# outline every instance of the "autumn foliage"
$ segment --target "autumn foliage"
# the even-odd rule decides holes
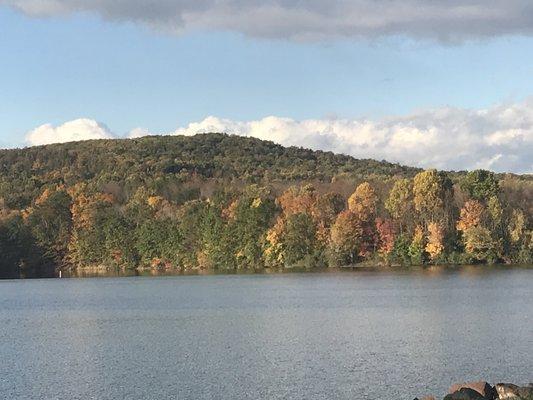
[[[287,158],[282,162],[269,154],[280,149],[266,146],[262,176],[254,168],[236,163],[219,164],[216,169],[208,163],[178,162],[162,153],[161,160],[151,159],[146,163],[129,160],[139,170],[129,176],[123,170],[102,174],[97,165],[85,166],[76,177],[64,166],[46,176],[53,178],[25,179],[0,177],[0,276],[52,276],[57,270],[99,268],[121,269],[208,270],[249,270],[351,266],[360,263],[368,265],[420,265],[430,263],[454,263],[531,262],[533,247],[532,211],[533,185],[509,176],[499,177],[487,171],[475,171],[461,175],[448,174],[434,170],[412,171],[410,176],[391,166],[386,167],[397,173],[385,176],[366,172],[366,179],[347,173],[354,165],[320,153],[320,164],[305,152],[294,169],[287,169]],[[225,168],[240,172],[250,180],[215,178]],[[194,147],[181,157],[199,157]],[[19,191],[9,181],[31,189]],[[33,160],[30,166],[42,168],[43,163]],[[311,168],[322,168],[310,179]],[[151,176],[150,168],[158,169],[158,174]],[[27,171],[23,164],[15,171]],[[335,171],[333,176],[318,172]]]

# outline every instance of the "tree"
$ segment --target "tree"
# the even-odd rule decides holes
[[[507,249],[507,254],[512,262],[525,263],[525,264],[530,263],[533,258],[533,231],[528,228],[528,221],[526,216],[522,210],[518,209],[513,209],[509,218],[509,221],[507,229],[509,237],[509,245]]]
[[[470,228],[480,226],[485,212],[485,208],[479,201],[475,200],[468,200],[464,205],[460,212],[460,219],[457,224],[457,230],[464,232]]]
[[[363,257],[367,257],[376,250],[378,239],[375,223],[376,207],[377,209],[378,198],[372,186],[368,182],[364,182],[358,186],[355,191],[348,200],[348,208],[352,213],[356,214],[361,223],[362,233],[359,255]]]
[[[440,173],[433,169],[431,169],[419,173],[414,177],[413,186],[414,205],[416,210],[419,214],[423,221],[427,224],[432,221],[436,221],[443,220],[447,217],[446,213],[445,204],[447,198],[452,190],[452,186],[451,182],[444,173]]]
[[[312,209],[312,215],[317,227],[317,232],[316,234],[317,240],[321,246],[325,247],[328,243],[330,235],[330,229],[336,219],[338,214],[345,208],[345,200],[339,194],[330,192],[318,197]]]
[[[36,241],[41,248],[45,250],[45,255],[49,260],[57,265],[61,265],[65,262],[72,223],[72,215],[70,209],[72,199],[65,190],[45,190],[41,196],[36,201],[34,206],[29,212],[27,218],[27,223]]]
[[[356,189],[353,194],[349,197],[348,202],[348,209],[353,212],[359,215],[359,218],[363,221],[368,221],[372,220],[376,212],[376,208],[378,200],[377,196],[372,186],[367,182],[362,182]]]
[[[148,219],[136,229],[136,241],[135,245],[141,261],[144,265],[172,267],[177,268],[181,267],[180,262],[180,256],[183,251],[182,244],[182,233],[179,229],[178,222],[168,218],[162,219]]]
[[[400,234],[395,238],[394,245],[389,258],[392,263],[399,264],[405,266],[413,264],[413,260],[414,258],[411,253],[411,242],[409,238],[406,234]],[[419,251],[423,252],[423,246],[418,246],[418,249],[415,249],[415,256]],[[417,265],[421,265],[423,260],[419,260],[421,261],[416,262]]]
[[[492,196],[487,203],[487,209],[490,219],[491,230],[494,234],[503,238],[504,235],[502,227],[502,220],[504,211],[503,210],[502,204],[498,197]]]
[[[425,250],[429,255],[432,261],[434,261],[441,255],[444,250],[443,240],[444,236],[442,227],[436,222],[432,222],[428,224],[427,243],[425,247]]]
[[[424,229],[420,226],[416,226],[414,232],[413,237],[411,243],[409,247],[409,254],[411,258],[412,265],[422,265],[425,260],[425,255],[426,242],[424,233]]]
[[[315,219],[316,211],[315,207],[318,197],[315,189],[311,184],[298,188],[292,187],[285,191],[276,201],[282,211],[275,224],[267,233],[267,241],[264,254],[267,265],[278,267],[287,267],[299,264],[309,264],[315,262],[310,259],[314,256],[317,244],[317,227]]]
[[[391,253],[394,248],[396,235],[396,231],[393,223],[391,220],[378,218],[376,221],[376,226],[379,239],[379,244],[378,251],[386,257]]]
[[[305,213],[292,214],[287,219],[286,228],[283,237],[284,246],[286,250],[285,260],[286,266],[291,266],[303,263],[303,266],[310,267],[315,265],[309,265],[309,261],[313,262],[312,258],[314,254],[316,243],[316,227],[311,217]]]
[[[140,260],[136,245],[136,239],[134,234],[137,223],[123,215],[118,209],[111,207],[105,209],[105,214],[101,215],[103,218],[99,225],[102,232],[103,238],[104,257],[103,261],[106,265],[115,267],[121,269],[132,269],[138,266]]]
[[[400,233],[403,232],[403,228],[405,225],[405,220],[412,210],[412,200],[411,183],[409,179],[400,179],[395,182],[385,203],[385,207],[392,217],[399,223]]]
[[[267,239],[268,243],[265,251],[266,261],[268,265],[280,267],[288,267],[299,266],[310,267],[314,266],[314,260],[316,245],[316,227],[313,220],[309,214],[305,213],[290,214],[287,218],[278,218],[274,227],[270,229],[267,235]]]
[[[208,205],[207,203],[199,200],[194,200],[184,203],[179,209],[177,217],[180,232],[183,232],[182,243],[183,251],[180,256],[180,264],[184,269],[189,270],[197,269],[199,265],[198,260],[202,250],[203,242],[203,234],[202,229],[205,225],[204,215],[206,214]]]
[[[11,212],[7,213],[0,213],[0,278],[38,277],[49,276],[53,275],[54,269],[54,265],[44,261],[46,260],[42,249],[36,244],[34,238],[18,212]]]
[[[519,209],[514,209],[512,211],[508,227],[511,243],[516,244],[520,242],[524,236],[525,229],[526,225],[526,221],[524,213]]]
[[[314,206],[317,200],[317,194],[315,188],[311,185],[306,185],[300,188],[292,187],[285,191],[277,200],[277,201],[285,216],[288,216],[292,214],[303,213],[312,214]]]
[[[235,261],[237,268],[246,269],[255,269],[264,268],[262,254],[266,239],[266,232],[271,225],[276,208],[270,192],[267,188],[255,186],[246,189],[242,196],[232,204],[233,208],[232,216],[229,221],[228,234],[235,244],[233,251],[235,256]]]
[[[278,217],[274,225],[267,231],[265,247],[263,254],[266,266],[278,268],[284,266],[286,250],[283,241],[283,234],[285,229],[286,221],[284,218]]]
[[[358,259],[361,247],[363,232],[362,222],[359,215],[350,210],[345,210],[339,214],[331,229],[330,250],[330,256],[333,264],[338,266],[354,264]]]
[[[499,185],[494,173],[480,169],[468,172],[461,185],[462,189],[466,191],[472,199],[480,201],[485,201],[490,198],[499,194]]]
[[[82,267],[100,265],[105,262],[105,238],[103,232],[102,227],[107,217],[109,208],[113,207],[112,201],[112,197],[101,193],[91,194],[85,192],[87,188],[77,187],[69,191],[73,199],[70,210],[72,217],[72,230],[67,247],[67,254],[66,258],[68,265],[75,267]]]
[[[498,260],[500,251],[498,242],[492,239],[490,231],[486,228],[481,226],[472,226],[464,230],[463,234],[466,252],[474,259],[478,261],[486,261],[490,263],[494,263]]]

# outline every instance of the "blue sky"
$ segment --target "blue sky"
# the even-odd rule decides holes
[[[193,133],[191,123],[199,123],[209,116],[216,116],[216,124],[241,134],[254,134],[242,124],[272,116],[289,119],[296,124],[292,129],[302,129],[301,120],[371,122],[375,129],[396,129],[397,124],[423,126],[433,123],[430,110],[458,109],[470,124],[486,111],[495,112],[503,107],[518,107],[524,114],[518,118],[531,119],[530,99],[533,94],[533,38],[527,34],[508,32],[443,41],[427,35],[406,35],[402,32],[373,35],[321,37],[315,40],[257,34],[238,29],[214,29],[210,26],[174,32],[126,17],[109,18],[96,12],[61,12],[42,15],[4,5],[0,3],[0,147],[10,147],[34,144],[26,135],[45,123],[55,129],[66,122],[84,118],[97,121],[107,135],[122,136],[139,126],[152,133]],[[485,154],[489,168],[530,172],[532,162],[519,155],[520,159],[494,166],[489,161],[499,154],[512,156],[513,149],[500,150]],[[337,134],[335,147],[330,140],[310,141],[314,147],[324,147],[360,156],[366,155],[349,146],[344,149]],[[486,130],[481,121],[486,136],[503,130],[526,129],[526,134],[519,137],[529,150],[531,143],[530,125],[504,126]],[[301,140],[309,141],[309,132],[305,131],[303,136],[274,133],[271,139],[286,144],[299,144]],[[447,160],[414,160],[411,164],[445,167]],[[390,154],[368,154],[403,162],[401,150]],[[475,167],[452,159],[449,165],[454,168]],[[330,134],[323,129],[315,134]]]

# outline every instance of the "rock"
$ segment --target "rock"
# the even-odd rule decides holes
[[[518,397],[518,386],[513,384],[499,383],[495,385],[499,400],[500,399],[514,398]]]
[[[526,387],[519,387],[518,389],[518,393],[521,399],[533,400],[533,386],[531,385],[530,385]]]
[[[488,383],[484,381],[480,381],[476,382],[470,382],[455,384],[450,387],[449,392],[451,394],[458,391],[462,388],[468,388],[476,391],[486,399],[492,400],[492,399],[496,398],[496,392],[494,388]]]
[[[533,386],[530,385],[526,387],[521,387],[513,384],[505,383],[499,383],[495,385],[495,389],[498,395],[498,399],[533,399]]]
[[[475,390],[468,388],[461,388],[461,389],[453,393],[451,393],[445,396],[443,400],[486,400],[486,398],[478,392]]]

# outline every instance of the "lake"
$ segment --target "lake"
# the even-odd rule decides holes
[[[436,268],[420,271],[355,272],[286,274],[103,278],[0,281],[0,395],[9,399],[401,399],[432,393],[442,395],[452,383],[467,380],[509,381],[526,384],[533,380],[533,269],[480,267]]]

